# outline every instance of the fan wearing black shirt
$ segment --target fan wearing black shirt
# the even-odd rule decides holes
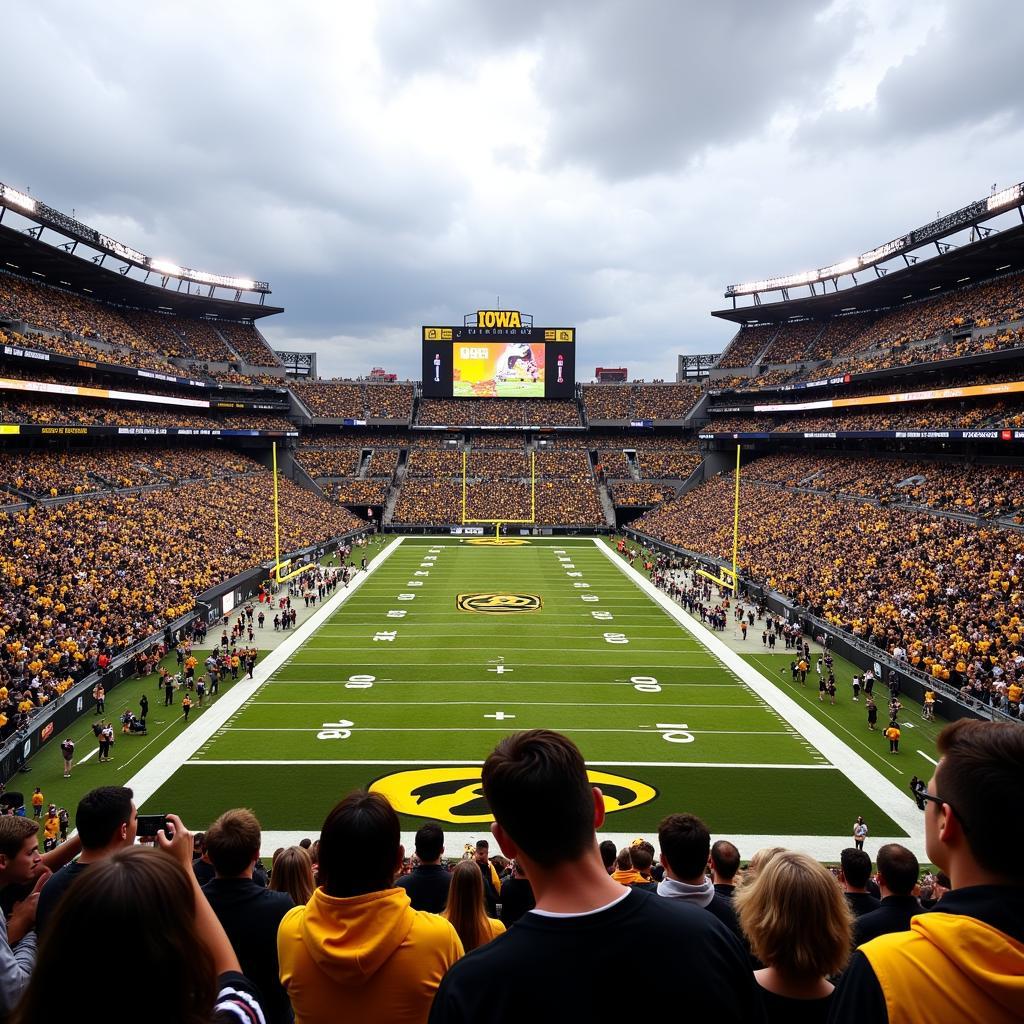
[[[688,1019],[713,1019],[717,1023],[763,1021],[763,1014],[743,946],[719,921],[702,910],[621,886],[609,877],[602,862],[595,832],[605,821],[605,805],[600,789],[591,787],[581,753],[568,737],[547,730],[533,730],[504,738],[488,759],[482,771],[483,793],[496,819],[491,830],[504,855],[520,862],[533,887],[537,905],[506,933],[452,965],[437,992],[430,1016],[431,1024],[585,1020],[590,1024],[664,1014],[666,1007],[685,1006]],[[622,984],[622,949],[645,949],[643,984]]]
[[[420,828],[415,835],[415,850],[419,863],[410,874],[397,878],[395,885],[406,889],[413,909],[433,913],[442,913],[446,904],[452,875],[439,863],[444,851],[444,832],[437,823],[428,823]]]

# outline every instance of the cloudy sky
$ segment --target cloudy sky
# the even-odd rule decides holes
[[[990,0],[683,2],[405,0],[173,3],[8,0],[5,6],[1,179],[143,251],[195,268],[267,279],[286,312],[264,327],[274,345],[318,350],[322,375],[359,375],[376,365],[417,376],[419,324],[461,322],[464,313],[496,304],[534,314],[536,324],[578,326],[578,377],[589,380],[596,365],[628,365],[633,376],[672,378],[677,352],[719,352],[733,332],[710,316],[728,283],[826,265],[862,251],[1024,177],[1020,55],[1024,41],[1024,10]]]

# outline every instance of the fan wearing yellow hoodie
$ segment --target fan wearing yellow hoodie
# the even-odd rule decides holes
[[[926,851],[932,862],[949,875],[953,885],[931,912],[913,917],[908,931],[882,935],[857,949],[833,999],[828,1022],[913,1024],[1019,1024],[1024,1020],[1024,891],[1018,867],[1019,852],[1024,846],[1024,816],[1009,809],[1018,805],[1020,780],[1024,774],[1024,729],[1015,724],[960,720],[945,728],[937,740],[941,758],[927,789],[914,795],[925,815]]]
[[[383,1021],[398,1024],[426,1021],[436,991],[448,968],[463,955],[463,947],[454,929],[445,918],[412,909],[406,890],[392,885],[404,857],[398,818],[384,796],[355,790],[329,812],[320,837],[318,868],[321,884],[305,906],[296,907],[283,918],[277,935],[280,975],[295,1012],[296,1024],[325,1024],[348,1020]]]

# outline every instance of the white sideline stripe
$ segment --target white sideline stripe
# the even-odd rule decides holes
[[[93,757],[98,755],[99,746],[96,746],[88,753],[81,758],[76,762],[75,761],[76,766],[84,763],[89,760]]]
[[[320,625],[330,617],[399,546],[404,539],[400,536],[385,547],[369,565],[366,572],[358,574],[348,587],[340,586],[334,595],[325,602],[257,665],[253,679],[238,683],[160,752],[125,784],[134,791],[135,802],[140,805],[146,800],[224,726],[227,722],[294,653]]]
[[[387,760],[188,760],[184,766],[284,766],[307,765],[344,766],[470,766],[483,765],[483,761],[470,759],[460,760],[417,760],[409,759]],[[830,764],[756,763],[744,762],[679,762],[587,761],[587,767],[638,767],[766,769],[813,770],[838,771]]]
[[[918,753],[932,764],[937,767],[938,761],[922,751],[918,749]]]
[[[761,835],[723,834],[711,833],[711,842],[726,839],[736,844],[744,858],[749,858],[757,849],[779,846],[804,853],[819,861],[838,862],[842,850],[852,843],[850,835],[831,836],[786,835],[778,833]],[[296,845],[304,838],[319,838],[322,822],[311,823],[303,830],[281,831],[262,831],[262,856],[269,858],[276,848]],[[492,852],[498,852],[495,842],[486,823],[481,823],[477,832],[455,832],[444,826],[445,857],[457,858],[466,845],[474,846],[479,838],[489,839]],[[618,850],[629,845],[638,835],[637,829],[627,833],[602,831],[597,834],[599,840],[611,840]],[[868,837],[865,849],[874,860],[880,847],[889,843],[907,844],[906,837]],[[401,841],[407,851],[414,850],[415,833],[402,831]],[[647,836],[657,848],[657,832],[649,832]],[[612,813],[607,821],[615,821]]]
[[[875,804],[908,833],[909,839],[899,840],[920,856],[925,856],[923,819],[912,799],[785,693],[745,661],[709,630],[694,620],[679,606],[635,569],[625,563],[611,548],[594,537],[593,542],[609,560],[707,648],[719,660],[730,669],[763,700],[791,723],[808,742],[837,768]],[[844,845],[848,845],[849,837],[844,837]]]

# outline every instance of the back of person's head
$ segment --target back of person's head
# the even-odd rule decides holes
[[[629,853],[632,867],[645,876],[649,873],[653,863],[653,851],[647,843],[642,845],[630,846]]]
[[[42,941],[30,982],[13,1019],[16,1024],[35,1024],[52,1016],[55,996],[62,992],[95,990],[95,960],[81,954],[95,944],[98,927],[104,937],[104,953],[116,967],[119,978],[144,979],[155,994],[142,1013],[135,1000],[143,997],[133,991],[124,993],[104,1010],[103,1019],[115,1024],[144,1018],[152,1024],[208,1024],[216,995],[216,977],[213,959],[196,928],[193,884],[179,863],[168,852],[137,846],[120,850],[89,868],[62,897]]]
[[[484,903],[483,882],[481,873],[474,861],[463,861],[457,863],[452,873],[444,915],[456,930],[467,953],[476,948],[488,939],[489,934]]]
[[[741,884],[746,885],[751,883],[770,861],[780,854],[786,852],[786,848],[778,847],[769,847],[756,850],[743,874]]]
[[[711,846],[710,859],[717,877],[728,882],[734,878],[739,868],[741,859],[738,849],[734,844],[726,840],[718,840]]]
[[[877,854],[877,864],[878,870],[887,889],[895,895],[902,896],[909,895],[919,880],[920,867],[917,857],[907,848],[899,844],[892,843],[881,846]]]
[[[482,772],[483,793],[498,824],[529,859],[540,865],[550,867],[580,858],[594,845],[595,807],[593,791],[581,752],[571,740],[555,731],[537,729],[515,734],[503,739],[485,762]]]
[[[610,872],[614,867],[616,863],[617,853],[616,847],[614,842],[610,840],[605,840],[600,843],[599,848],[603,864],[606,870]]]
[[[685,880],[703,875],[708,863],[710,847],[710,833],[704,822],[694,815],[682,813],[666,816],[659,825],[658,836],[662,856],[669,870],[680,879]]]
[[[330,811],[322,827],[319,851],[319,873],[321,884],[329,896],[348,897],[391,888],[398,868],[401,847],[399,819],[388,801],[382,794],[356,790],[345,797]]]
[[[313,893],[315,886],[312,862],[308,852],[300,846],[294,846],[285,849],[277,856],[273,863],[269,886],[271,890],[289,893],[296,905],[303,905],[308,902]]]
[[[4,814],[0,818],[0,854],[10,860],[16,858],[21,852],[27,838],[36,834],[39,828],[38,823],[32,819],[15,815]]]
[[[935,794],[950,805],[963,828],[965,841],[975,862],[984,870],[1000,876],[1010,876],[1013,859],[1024,846],[1024,815],[1006,812],[1018,800],[1020,781],[1024,774],[1024,729],[1013,723],[996,723],[963,719],[945,727],[938,737],[937,747],[941,756],[934,778]],[[934,862],[939,850],[928,849],[929,856]]]
[[[866,886],[871,874],[871,859],[865,851],[854,848],[847,848],[842,851],[840,860],[842,873],[848,885],[855,889],[862,889]]]
[[[261,826],[254,813],[247,809],[232,809],[222,814],[206,831],[206,853],[218,876],[228,878],[238,877],[251,866],[259,854],[261,839]]]
[[[444,832],[439,824],[432,822],[428,822],[417,831],[415,837],[415,851],[418,858],[422,861],[431,863],[437,861],[440,857],[444,847]]]
[[[99,850],[108,845],[119,831],[122,825],[126,826],[131,822],[133,791],[129,788],[117,786],[105,786],[91,790],[80,801],[76,810],[75,825],[84,850]]]
[[[822,978],[839,972],[846,965],[852,946],[853,915],[836,880],[827,869],[807,855],[791,851],[782,851],[774,856],[757,874],[755,878],[736,893],[734,903],[742,929],[749,940],[752,952],[765,965],[774,967],[784,974],[801,979]]]

